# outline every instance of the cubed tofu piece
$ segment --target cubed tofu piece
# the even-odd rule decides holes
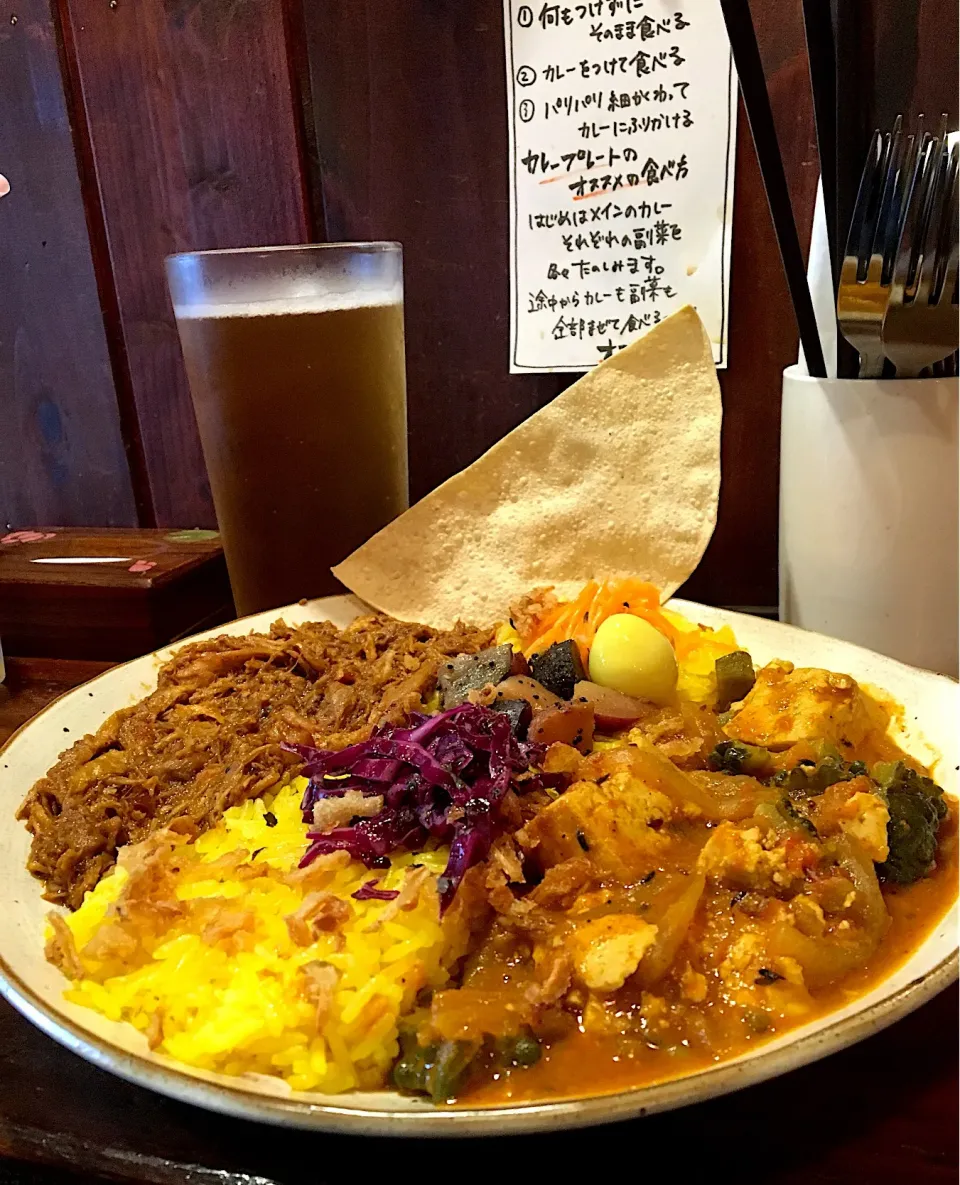
[[[841,831],[857,841],[871,860],[882,863],[889,855],[887,826],[889,821],[889,812],[886,803],[874,792],[874,784],[866,777],[858,777],[847,781],[835,783],[814,800],[814,821],[820,834],[826,837]]]
[[[870,859],[876,862],[884,862],[889,856],[888,834],[889,812],[886,805],[877,795],[866,792],[857,792],[848,799],[838,812],[843,830],[859,842]]]
[[[582,984],[594,991],[609,992],[619,989],[629,977],[635,973],[645,953],[657,938],[657,927],[634,915],[609,915],[583,924],[576,929],[567,944],[573,959],[576,976]]]
[[[722,961],[719,968],[720,976],[724,984],[729,988],[752,986],[758,977],[761,966],[770,962],[765,955],[763,943],[759,934],[751,931],[746,931],[736,937],[729,947],[726,956]]]
[[[791,663],[775,661],[760,670],[755,685],[724,729],[734,739],[775,750],[783,750],[801,741],[827,741],[846,747],[859,744],[871,727],[867,705],[859,686],[851,676],[814,668],[794,668]]]
[[[724,822],[714,829],[698,857],[697,870],[710,878],[738,887],[764,892],[787,888],[802,878],[802,874],[788,868],[786,847],[780,845],[765,847],[758,827],[739,829],[729,822]]]
[[[649,825],[669,819],[672,802],[663,794],[646,786],[641,780],[627,773],[618,773],[599,784],[591,782],[575,782],[565,793],[537,814],[517,836],[520,843],[545,869],[586,853],[600,872],[628,881],[649,871],[669,842],[668,838]]]

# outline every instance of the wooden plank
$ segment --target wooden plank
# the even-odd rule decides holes
[[[309,229],[281,0],[171,0],[163,4],[106,3],[102,0],[60,0],[72,63],[82,94],[113,271],[132,389],[158,525],[214,525],[214,514],[163,273],[163,256],[175,251],[307,241]]]
[[[911,124],[918,114],[925,113],[929,130],[936,131],[941,113],[948,113],[950,129],[956,130],[958,125],[958,92],[960,88],[960,61],[956,52],[958,40],[958,5],[941,0],[872,0],[875,8],[874,29],[874,73],[877,89],[876,116],[882,126],[890,126],[898,113]]]
[[[41,524],[122,526],[138,523],[97,288],[51,10],[47,0],[20,0],[0,22],[0,77],[3,87],[3,116],[0,120],[0,167],[11,183],[11,193],[0,201],[0,252],[3,296],[0,302],[0,389],[4,421],[0,436],[0,523],[22,527]]]
[[[404,243],[412,495],[418,497],[474,458],[570,382],[574,375],[508,375],[508,227],[504,60],[501,0],[309,0],[305,15],[329,239],[396,238]],[[722,374],[725,408],[723,489],[717,535],[687,592],[718,604],[775,605],[777,598],[777,499],[780,375],[796,357],[796,333],[769,215],[744,119],[739,134],[731,302],[730,369]],[[753,5],[798,214],[808,231],[816,180],[815,147],[799,0],[761,0]]]

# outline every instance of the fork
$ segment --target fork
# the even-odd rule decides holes
[[[960,144],[949,150],[944,142],[934,140],[916,174],[898,244],[890,295],[881,335],[883,352],[895,366],[898,377],[913,378],[952,355],[960,341],[957,286],[960,233],[958,226],[958,172],[960,168]]]
[[[860,183],[840,272],[837,301],[837,314],[840,330],[860,356],[859,378],[876,378],[882,375],[884,359],[881,343],[881,332],[890,289],[900,215],[903,209],[907,180],[911,174],[922,132],[904,139],[902,135],[902,119],[898,116],[893,132],[882,137],[878,130],[874,134]]]

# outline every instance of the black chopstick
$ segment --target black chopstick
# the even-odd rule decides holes
[[[815,377],[826,377],[826,370],[802,253],[774,123],[757,41],[747,0],[720,0],[739,80],[740,87],[752,134],[799,330],[799,334],[809,374]]]
[[[837,254],[837,164],[836,147],[837,91],[836,58],[830,0],[803,0],[803,12],[811,85],[814,107],[823,199],[834,291],[836,294],[839,278],[839,258]]]
[[[843,259],[847,238],[856,204],[863,167],[875,127],[891,127],[893,119],[880,118],[873,55],[875,42],[874,23],[874,4],[863,0],[830,0],[836,63],[836,93],[837,111],[843,113],[836,121],[836,220],[834,250],[838,261]],[[837,336],[837,377],[843,379],[858,378],[860,356],[841,334]]]

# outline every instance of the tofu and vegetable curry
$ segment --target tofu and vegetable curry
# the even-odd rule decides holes
[[[493,627],[437,630],[373,614],[340,631],[326,622],[190,644],[160,671],[157,690],[72,746],[30,793],[19,814],[34,836],[30,866],[59,908],[48,917],[47,954],[70,981],[68,999],[138,1028],[157,1055],[227,1075],[265,1075],[297,1092],[397,1089],[443,1104],[523,1101],[628,1089],[728,1059],[860,994],[904,959],[944,913],[956,893],[957,805],[891,738],[891,704],[847,674],[774,661],[757,670],[730,630],[701,627],[662,607],[657,589],[636,579],[589,584],[571,601],[537,589]]]

